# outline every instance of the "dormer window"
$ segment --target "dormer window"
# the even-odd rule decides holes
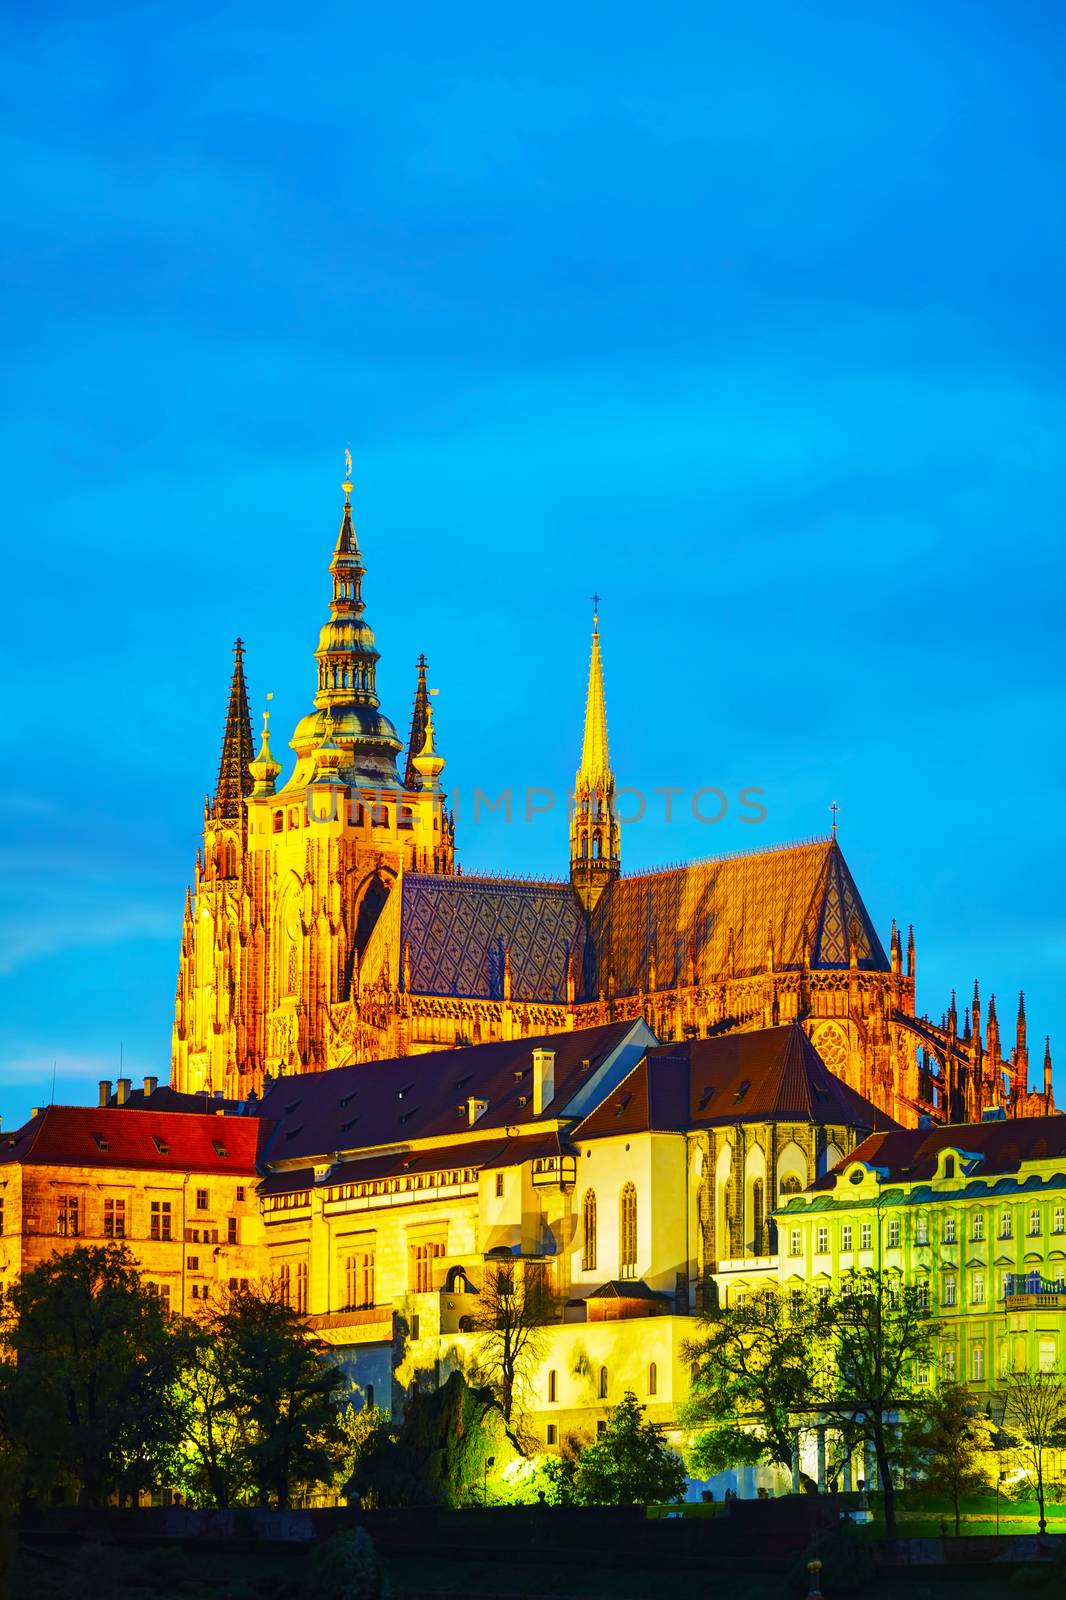
[[[212,1140],[212,1146],[216,1157],[223,1159],[228,1158],[229,1152],[225,1144],[220,1140]]]
[[[109,1150],[109,1143],[106,1137],[101,1132],[94,1132],[93,1138],[98,1150],[105,1153]]]
[[[735,1092],[734,1103],[739,1104],[744,1098],[750,1087],[750,1080],[745,1079],[740,1084]]]
[[[159,1135],[154,1135],[153,1142],[158,1154],[164,1156],[169,1155],[169,1147],[167,1141]]]
[[[946,1179],[953,1179],[956,1174],[956,1168],[955,1157],[949,1154],[944,1157],[942,1168],[942,1177]]]

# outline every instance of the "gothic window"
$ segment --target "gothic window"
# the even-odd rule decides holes
[[[548,1399],[549,1403],[553,1403],[557,1402],[557,1370],[551,1369],[548,1375]]]
[[[708,1270],[713,1256],[709,1214],[708,1189],[706,1183],[701,1183],[698,1188],[696,1197],[697,1251],[697,1273],[701,1279]]]
[[[595,1192],[590,1188],[585,1194],[582,1207],[583,1219],[583,1239],[582,1270],[587,1271],[595,1271],[597,1262],[597,1224]]]
[[[306,1262],[299,1262],[297,1266],[296,1279],[296,1310],[301,1313],[306,1313],[308,1308],[308,1267]]]
[[[631,1182],[623,1186],[620,1199],[619,1272],[620,1278],[635,1278],[637,1257],[637,1196],[635,1187]]]
[[[648,1372],[648,1393],[649,1397],[657,1395],[657,1364],[654,1362],[650,1362]]]
[[[288,1263],[284,1263],[279,1266],[278,1273],[278,1290],[281,1301],[286,1305],[291,1305],[291,1269]]]
[[[606,1366],[602,1366],[599,1375],[599,1398],[604,1401],[608,1396],[608,1371]]]
[[[756,1179],[752,1185],[751,1197],[752,1213],[752,1244],[753,1252],[757,1257],[765,1254],[764,1199],[764,1187],[762,1179]]]

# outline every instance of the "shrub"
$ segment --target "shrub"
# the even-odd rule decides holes
[[[373,1544],[364,1528],[338,1533],[317,1547],[312,1555],[303,1587],[304,1600],[381,1600],[384,1593],[381,1571]]]

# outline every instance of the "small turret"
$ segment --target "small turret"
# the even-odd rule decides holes
[[[436,790],[439,786],[439,779],[445,765],[444,759],[436,752],[432,702],[428,696],[435,694],[436,690],[429,690],[425,702],[422,746],[409,760],[408,770],[414,781],[407,784],[408,788],[416,788],[422,791]]]
[[[1046,1109],[1050,1110],[1053,1103],[1052,1070],[1052,1057],[1050,1047],[1050,1036],[1047,1035],[1045,1041],[1045,1049],[1043,1067],[1043,1092]]]
[[[986,1044],[988,1053],[993,1062],[998,1063],[1001,1059],[1001,1044],[999,1026],[994,993],[990,995],[987,1021],[986,1038]]]
[[[909,927],[907,951],[907,976],[913,980],[915,976],[915,941],[913,923]]]
[[[902,975],[902,945],[896,922],[893,917],[890,942],[890,955],[892,972],[897,975]]]
[[[263,712],[263,726],[259,751],[248,765],[253,784],[252,794],[256,796],[272,796],[275,792],[276,782],[282,768],[273,755],[269,742],[269,726],[270,712],[268,706]],[[267,694],[268,701],[273,697]]]

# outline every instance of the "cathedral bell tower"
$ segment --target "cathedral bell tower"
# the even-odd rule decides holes
[[[608,885],[620,873],[620,832],[615,806],[615,780],[610,765],[598,615],[594,612],[590,664],[581,761],[576,777],[571,809],[570,832],[571,882],[586,911],[592,911]]]

